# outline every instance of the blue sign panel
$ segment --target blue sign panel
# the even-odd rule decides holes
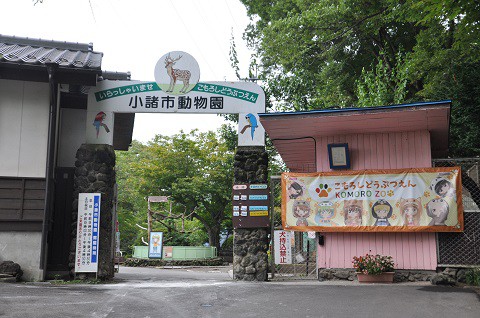
[[[268,199],[268,195],[249,195],[249,200],[266,200]]]
[[[268,210],[268,206],[250,206],[249,209],[251,211],[259,211]]]
[[[99,223],[100,201],[100,195],[94,195],[93,202],[94,200],[93,213],[93,218],[92,239],[92,246],[91,263],[95,263],[97,262],[98,250],[98,239]]]
[[[250,187],[250,189],[267,189],[267,184],[251,184]]]

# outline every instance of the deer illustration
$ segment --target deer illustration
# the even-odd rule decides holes
[[[167,91],[165,92],[173,92],[174,87],[176,83],[177,79],[181,81],[182,81],[184,86],[181,88],[180,93],[186,93],[187,89],[189,85],[189,81],[191,76],[191,71],[187,70],[174,69],[173,66],[175,62],[182,58],[182,55],[179,55],[179,57],[175,59],[171,59],[170,54],[166,57],[165,62],[165,68],[167,69],[167,73],[170,78],[170,85]]]

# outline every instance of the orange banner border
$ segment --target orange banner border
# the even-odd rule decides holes
[[[454,167],[416,168],[402,169],[353,170],[325,172],[304,173],[286,172],[282,173],[281,181],[282,193],[282,205],[281,210],[282,226],[284,230],[289,230],[305,232],[309,231],[322,232],[413,232],[463,232],[464,228],[464,220],[463,213],[464,211],[462,197],[462,188],[461,167],[456,166]],[[454,226],[372,226],[338,226],[334,227],[316,226],[290,226],[286,227],[286,208],[287,200],[286,177],[311,177],[334,176],[344,176],[362,174],[393,174],[416,173],[450,172],[454,170],[459,171],[456,181],[457,211],[457,217],[458,223]]]

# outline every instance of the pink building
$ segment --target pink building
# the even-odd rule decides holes
[[[324,172],[331,171],[329,163],[327,145],[334,143],[348,143],[351,165],[350,170],[418,168],[432,167],[432,159],[446,157],[448,150],[448,142],[451,101],[430,102],[379,107],[321,110],[302,112],[293,112],[260,114],[261,122],[276,148],[291,172]],[[317,262],[319,268],[352,268],[352,257],[368,253],[392,255],[398,269],[435,270],[437,266],[437,251],[436,234],[423,232],[409,233],[321,233],[324,237],[324,245],[318,245]]]

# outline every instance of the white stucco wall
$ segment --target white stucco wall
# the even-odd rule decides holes
[[[5,261],[12,261],[20,265],[24,273],[21,280],[32,281],[38,281],[43,280],[43,271],[39,269],[40,263],[41,239],[42,232],[0,232],[0,262]]]
[[[86,134],[85,130],[87,113],[86,110],[62,108],[60,111],[61,121],[59,134],[58,157],[57,166],[62,167],[74,167],[76,153],[82,144],[86,142]]]
[[[49,88],[47,83],[42,83],[6,80],[0,80],[0,176],[21,177],[45,177],[47,146],[49,109]]]

